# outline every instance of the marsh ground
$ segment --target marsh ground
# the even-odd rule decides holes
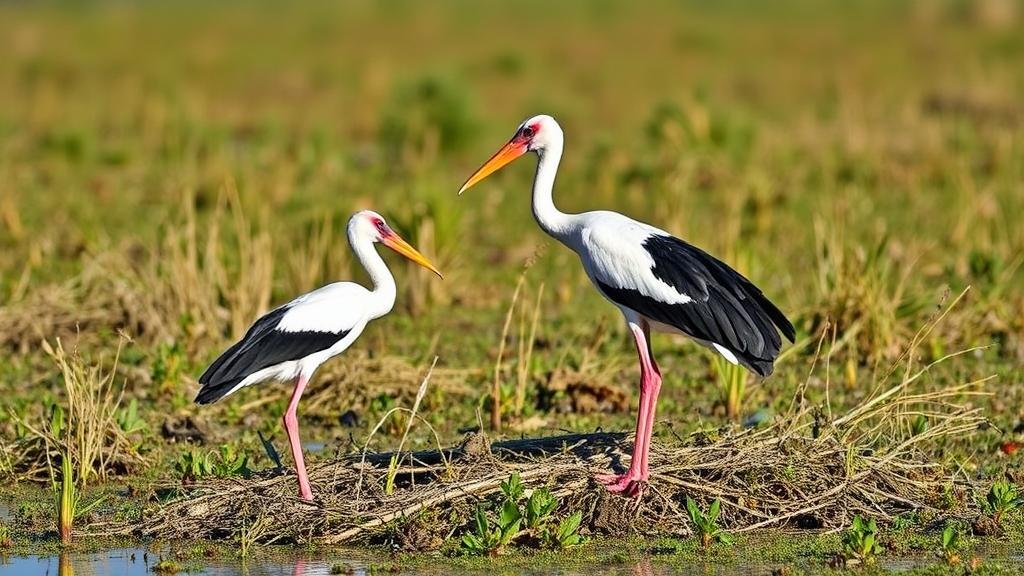
[[[920,384],[927,391],[984,379],[991,396],[961,398],[983,409],[992,426],[942,443],[930,455],[980,487],[1000,478],[1020,483],[1024,416],[1024,229],[1018,223],[1024,211],[1024,32],[1019,4],[996,0],[966,2],[750,3],[642,2],[480,4],[452,2],[245,5],[87,3],[0,5],[0,316],[1,472],[17,482],[8,495],[25,539],[52,530],[48,502],[21,496],[48,476],[34,433],[66,399],[61,373],[40,342],[60,339],[92,365],[109,367],[122,344],[113,390],[125,389],[116,418],[124,436],[100,486],[145,495],[150,486],[180,483],[193,453],[227,446],[254,470],[270,466],[258,434],[280,442],[287,386],[262,386],[202,410],[191,404],[197,375],[261,310],[333,279],[363,278],[344,241],[344,221],[357,208],[374,207],[447,273],[443,283],[401,263],[397,312],[373,324],[351,350],[321,372],[299,411],[305,441],[323,446],[322,460],[363,446],[372,427],[394,406],[409,406],[433,356],[440,358],[420,412],[447,446],[490,418],[497,378],[503,425],[491,438],[632,428],[636,373],[631,345],[616,312],[593,292],[572,254],[543,236],[530,217],[526,160],[460,198],[454,195],[462,181],[527,115],[550,112],[567,130],[567,151],[555,193],[563,210],[615,209],[666,228],[732,263],[761,286],[798,325],[798,341],[768,381],[750,382],[732,410],[711,355],[684,341],[658,336],[654,347],[667,377],[656,436],[665,440],[736,424],[772,421],[805,385],[807,401],[843,414],[877,392],[891,366],[919,368],[954,352],[970,350],[931,367]],[[394,449],[405,427],[401,417],[388,420],[369,448]],[[906,359],[914,335],[969,285],[970,289]],[[426,427],[417,425],[407,446],[421,449],[435,442]],[[109,520],[115,510],[101,505],[92,521]]]

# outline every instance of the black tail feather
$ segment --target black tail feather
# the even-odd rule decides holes
[[[240,378],[239,378],[204,384],[199,391],[195,399],[195,403],[203,405],[212,404],[232,392],[235,388],[243,379]]]

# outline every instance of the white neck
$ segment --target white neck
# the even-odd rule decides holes
[[[349,241],[355,253],[371,279],[372,285],[370,306],[375,317],[381,316],[390,312],[394,304],[396,296],[396,285],[392,274],[384,261],[375,248],[371,240],[363,236],[354,237],[350,234]]]
[[[553,203],[553,187],[562,152],[563,144],[562,137],[555,138],[542,149],[538,151],[538,163],[533,186],[532,208],[535,219],[544,231],[557,239],[562,240],[569,234],[571,225],[571,216],[560,211]]]

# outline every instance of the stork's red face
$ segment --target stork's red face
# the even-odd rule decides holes
[[[386,246],[415,263],[430,270],[443,279],[442,275],[434,265],[424,256],[409,244],[396,233],[390,227],[380,216],[373,215],[368,217],[371,224],[375,230],[379,241]]]
[[[500,149],[464,183],[459,192],[460,195],[465,191],[491,174],[528,152],[542,129],[541,121],[526,122],[519,128],[513,138]]]

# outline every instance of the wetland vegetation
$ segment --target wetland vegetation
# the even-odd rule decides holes
[[[718,3],[647,1],[481,3],[447,0],[437,3],[9,3],[0,5],[0,474],[0,570],[35,556],[147,548],[165,573],[242,563],[293,566],[297,557],[367,571],[590,572],[658,574],[681,570],[791,574],[831,571],[1008,574],[1021,570],[1024,542],[1024,230],[1024,9],[1010,0]],[[529,208],[530,167],[514,166],[458,198],[457,187],[517,122],[537,112],[557,116],[568,138],[555,199],[566,211],[611,208],[660,226],[726,260],[755,281],[794,321],[798,332],[769,379],[759,381],[681,338],[654,336],[665,379],[651,454],[652,481],[638,501],[609,496],[590,478],[628,459],[638,377],[632,345],[617,311],[593,291],[574,255],[538,231]],[[371,325],[357,344],[319,371],[299,406],[316,504],[298,501],[280,422],[291,390],[285,385],[247,388],[215,406],[195,407],[196,377],[257,315],[303,291],[339,279],[364,280],[344,237],[348,215],[365,207],[378,211],[446,274],[443,283],[413,265],[396,266],[399,295],[395,313]]]

